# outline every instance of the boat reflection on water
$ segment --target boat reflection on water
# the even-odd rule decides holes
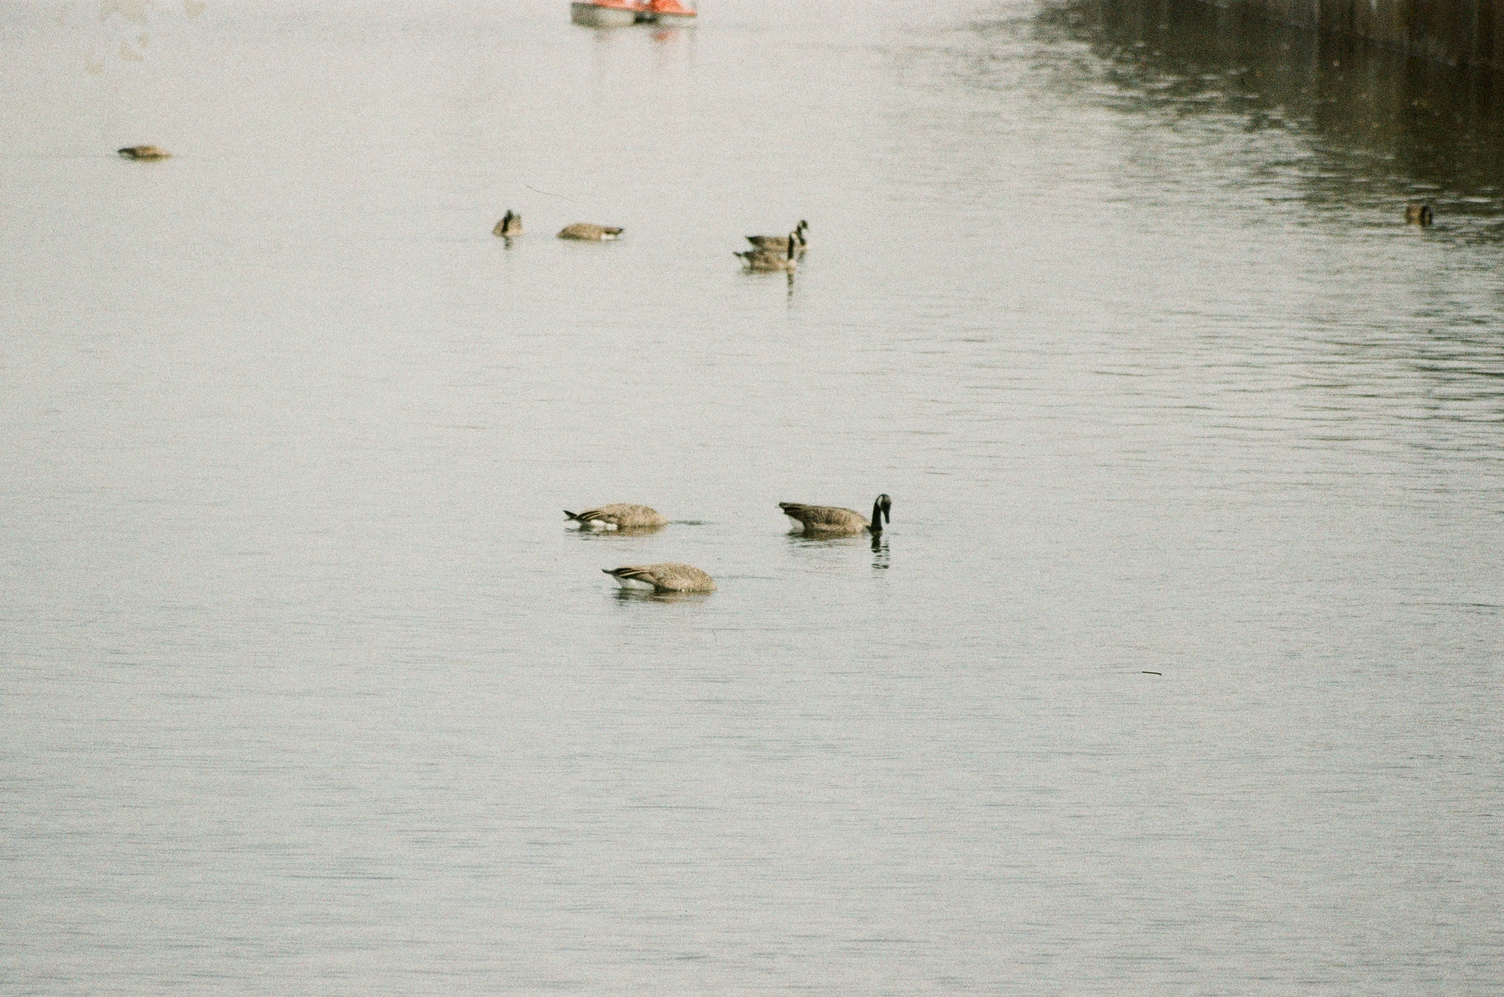
[[[629,26],[635,24],[652,24],[664,27],[684,27],[694,25],[698,11],[676,0],[584,0],[571,3],[571,21],[578,25],[597,28],[609,28]]]

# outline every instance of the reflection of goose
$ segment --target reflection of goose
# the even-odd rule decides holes
[[[757,249],[775,251],[785,249],[787,236],[757,235],[744,237]],[[794,231],[799,251],[802,252],[807,249],[808,242],[806,233],[808,228],[806,220],[800,220]]]
[[[875,535],[882,532],[884,521],[890,521],[891,498],[883,493],[875,500],[870,521],[854,510],[838,507],[806,505],[795,503],[778,503],[784,514],[801,526],[805,533],[851,534],[868,531]]]
[[[136,146],[117,149],[119,155],[125,158],[136,160],[159,160],[170,158],[170,153],[159,147],[148,145]]]
[[[1411,203],[1406,206],[1405,219],[1407,223],[1428,226],[1432,224],[1433,214],[1430,206],[1422,203]]]
[[[606,573],[613,576],[623,588],[652,588],[655,592],[686,593],[716,591],[716,584],[710,576],[698,568],[683,563],[660,563],[651,565],[622,567],[615,569],[601,569]]]
[[[786,252],[762,249],[736,253],[750,270],[762,272],[787,271],[791,273],[797,269],[797,242],[795,234],[791,232],[786,238]]]
[[[635,504],[615,503],[578,513],[565,510],[566,516],[581,524],[582,528],[639,529],[661,527],[667,523],[667,519],[651,507]]]
[[[597,241],[617,239],[622,233],[623,229],[619,227],[610,227],[587,223],[574,223],[567,226],[558,233],[557,238],[564,239]]]
[[[505,215],[496,225],[493,229],[493,235],[504,237],[520,236],[524,231],[520,215],[514,214],[509,208]]]

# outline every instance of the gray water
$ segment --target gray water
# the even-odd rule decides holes
[[[0,950],[0,993],[21,994],[1491,994],[1504,990],[1504,192],[1497,116],[1448,76],[1371,53],[1337,56],[1266,26],[1235,32],[1186,4],[708,0],[693,31],[572,27],[564,2],[288,6],[111,2],[7,5],[0,18]],[[892,526],[878,541],[791,536],[780,499],[868,508],[879,491],[894,496]],[[620,596],[600,569],[666,559],[699,564],[720,583],[713,596],[671,599]],[[652,503],[674,523],[648,536],[582,536],[560,511],[616,501]],[[808,218],[812,245],[795,278],[741,272],[742,234],[784,231]],[[573,220],[624,226],[618,244],[567,244],[551,234]],[[1404,226],[1402,204],[1419,195],[1437,208],[1433,229]],[[173,151],[164,163],[125,162],[112,150],[144,142]],[[508,246],[489,229],[511,207],[529,230]]]

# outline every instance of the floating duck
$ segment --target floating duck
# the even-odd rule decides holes
[[[874,534],[882,533],[884,521],[890,521],[891,499],[887,494],[880,494],[875,501],[870,520],[854,510],[848,508],[808,505],[797,503],[779,503],[781,510],[807,534],[817,533],[850,535],[865,531]]]
[[[700,593],[716,591],[714,579],[702,570],[688,564],[676,563],[660,563],[640,566],[629,566],[612,569],[601,569],[606,573],[613,576],[622,588],[650,588],[657,593]]]
[[[654,509],[646,505],[615,503],[577,513],[563,510],[572,521],[580,522],[582,528],[625,529],[649,529],[661,527],[667,524],[667,519]]]
[[[765,235],[745,236],[752,245],[758,249],[775,251],[784,249],[787,236]],[[803,253],[807,248],[807,221],[800,220],[794,231],[798,244],[799,253]]]
[[[557,234],[557,238],[574,240],[593,241],[615,240],[619,238],[623,231],[621,227],[611,227],[588,223],[574,223],[565,227]]]
[[[1430,206],[1423,203],[1411,203],[1406,206],[1405,213],[1405,219],[1408,224],[1416,224],[1422,226],[1431,226],[1433,219],[1433,214]]]
[[[797,252],[798,245],[796,235],[792,232],[785,238],[786,252],[763,249],[757,249],[733,254],[742,259],[749,270],[760,272],[776,272],[783,271],[792,274],[798,267]]]
[[[493,235],[504,237],[520,236],[524,231],[520,215],[514,214],[509,208],[505,215],[496,225],[493,229]]]

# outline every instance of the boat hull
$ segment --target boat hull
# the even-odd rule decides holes
[[[588,2],[571,2],[571,21],[575,24],[589,27],[606,28],[629,26],[637,22],[638,12],[629,8],[612,7]]]

